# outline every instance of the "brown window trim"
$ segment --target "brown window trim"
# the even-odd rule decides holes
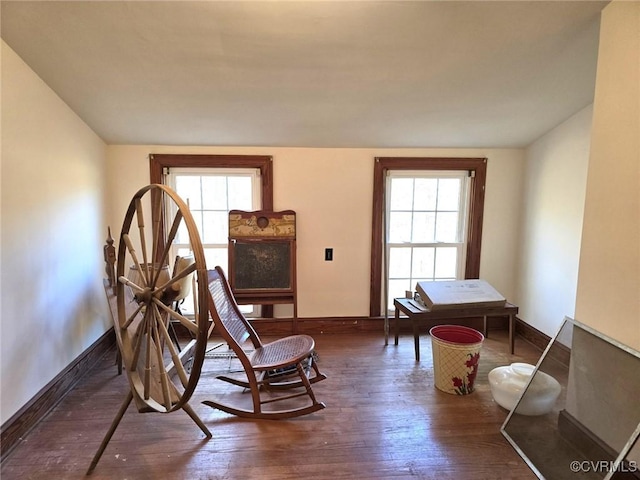
[[[216,155],[184,154],[150,154],[150,180],[152,184],[161,184],[163,179],[162,172],[165,167],[196,168],[200,167],[205,168],[256,168],[260,170],[262,187],[262,209],[267,210],[273,210],[273,160],[271,156],[261,155]]]
[[[387,171],[392,170],[467,170],[471,172],[473,177],[470,187],[470,198],[468,232],[465,272],[465,278],[479,278],[482,229],[485,191],[487,158],[465,158],[445,157],[441,158],[423,157],[376,157],[374,172],[371,266],[370,305],[370,317],[376,317],[381,315],[383,265],[382,267],[383,249],[383,210],[385,206],[385,198]]]

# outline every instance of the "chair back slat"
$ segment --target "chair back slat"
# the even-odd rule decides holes
[[[223,327],[238,345],[242,345],[246,340],[256,336],[252,328],[239,310],[236,302],[232,295],[226,278],[218,266],[215,271],[209,271],[209,282],[208,286],[214,306],[215,312],[214,321],[222,323]]]

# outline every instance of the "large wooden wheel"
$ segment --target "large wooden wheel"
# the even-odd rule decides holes
[[[206,264],[198,230],[187,205],[174,191],[163,185],[153,184],[140,189],[132,199],[123,223],[118,250],[116,276],[118,280],[116,292],[118,309],[116,335],[122,358],[133,396],[140,411],[154,411],[166,413],[182,408],[189,413],[188,402],[197,384],[204,359],[209,331]],[[178,284],[190,275],[194,281],[194,319],[188,318],[172,308],[172,303],[178,294]],[[186,243],[195,261],[179,272],[172,271],[176,254],[174,245],[177,239],[183,247]],[[169,334],[170,321],[178,322],[190,332],[192,340],[179,351]]]

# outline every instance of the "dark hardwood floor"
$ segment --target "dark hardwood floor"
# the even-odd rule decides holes
[[[385,346],[382,334],[339,334],[315,336],[320,368],[329,378],[313,386],[317,397],[328,405],[325,410],[303,417],[281,421],[240,419],[200,404],[215,395],[243,396],[238,389],[215,379],[215,375],[234,366],[232,360],[217,358],[205,361],[200,381],[190,403],[214,435],[209,440],[184,412],[140,414],[131,404],[90,479],[341,479],[392,479],[411,478],[436,479],[536,479],[534,475],[498,430],[508,414],[492,400],[487,379],[488,372],[495,367],[519,361],[536,364],[541,352],[518,336],[516,340],[516,355],[509,355],[506,331],[493,331],[482,347],[476,392],[466,396],[455,396],[440,392],[434,386],[430,339],[427,335],[421,337],[422,361],[415,363],[412,336],[401,336],[399,346]],[[1,479],[82,479],[128,390],[126,376],[118,376],[112,353],[91,370],[62,402],[20,442],[1,465]]]

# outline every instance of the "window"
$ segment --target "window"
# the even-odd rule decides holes
[[[228,214],[230,210],[235,209],[250,211],[261,209],[259,169],[207,169],[173,168],[168,170],[165,183],[173,188],[176,192],[188,205],[200,233],[207,263],[211,268],[218,265],[228,272]],[[177,255],[189,253],[183,249],[187,247],[181,243],[182,239],[188,239],[186,229],[177,233],[175,246]]]
[[[468,203],[467,195],[469,174],[465,171],[442,172],[434,171],[395,171],[388,171],[385,215],[387,236],[386,249],[389,280],[387,298],[387,309],[393,309],[393,298],[404,296],[405,291],[414,289],[416,282],[428,280],[456,280],[464,277],[464,260],[466,252],[466,214]]]
[[[370,317],[380,316],[382,309],[390,303],[383,295],[387,274],[389,279],[389,298],[404,296],[404,290],[414,290],[416,280],[467,278],[478,278],[479,271],[486,170],[486,158],[431,158],[381,157],[375,159],[371,262]],[[386,252],[389,256],[388,273],[384,261]],[[384,250],[388,234],[388,251]]]
[[[161,183],[169,185],[187,203],[199,230],[208,268],[214,268],[217,264],[228,271],[228,210],[237,209],[250,211],[260,209],[273,210],[272,159],[267,156],[219,155],[166,155],[154,154],[150,156],[151,183]],[[179,231],[176,237],[173,255],[183,255],[189,253],[180,240],[186,238],[186,232]],[[187,298],[182,307],[183,313],[189,314],[193,309],[192,299]],[[262,306],[262,316],[272,316],[272,306]],[[257,314],[253,307],[241,307],[248,315]]]

